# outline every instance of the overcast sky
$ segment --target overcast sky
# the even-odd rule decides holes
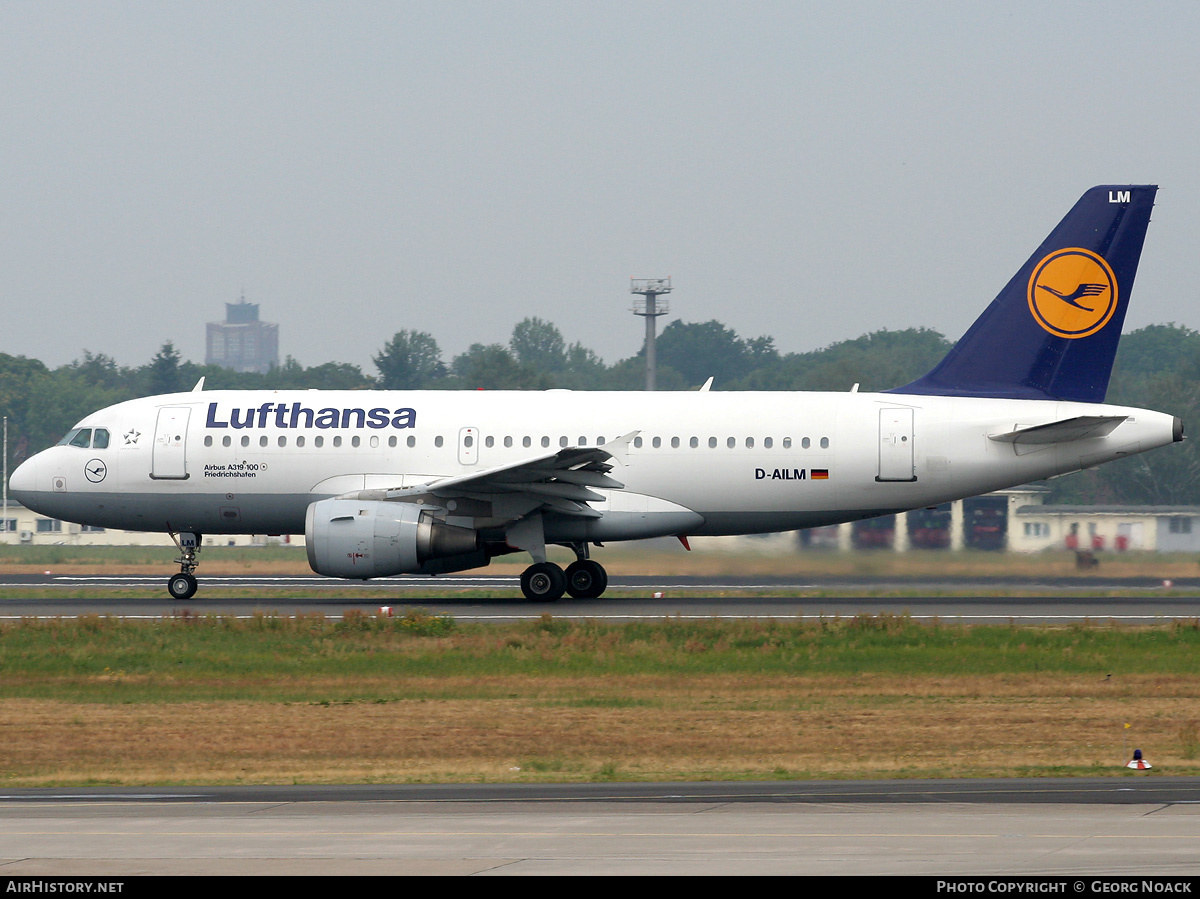
[[[1200,4],[1188,2],[570,2],[65,2],[0,0],[0,351],[63,365],[90,349],[141,366],[169,339],[187,359],[203,362],[205,327],[243,294],[280,326],[280,352],[307,365],[350,361],[373,373],[370,357],[400,328],[429,331],[449,358],[476,342],[507,342],[515,322],[538,315],[612,362],[638,352],[643,322],[630,314],[629,277],[673,277],[670,320],[721,321],[745,337],[772,335],[780,351],[806,351],[881,328],[930,327],[956,339],[1085,189],[1099,183],[1157,183],[1161,189],[1125,328],[1172,321],[1200,329],[1197,283],[1188,266],[1200,249],[1200,63]]]

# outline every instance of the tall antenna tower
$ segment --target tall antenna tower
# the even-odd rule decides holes
[[[659,299],[672,291],[671,277],[663,279],[631,279],[630,294],[640,295],[640,299],[635,299],[632,309],[634,314],[645,318],[646,391],[654,391],[656,380],[656,356],[655,352],[656,330],[656,317],[669,313],[669,305],[664,299],[660,304]]]

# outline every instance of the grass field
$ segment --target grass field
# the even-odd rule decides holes
[[[394,619],[354,613],[344,619],[181,617],[141,623],[94,617],[0,624],[0,783],[8,785],[716,779],[1126,775],[1123,763],[1140,747],[1158,774],[1200,774],[1200,621],[1141,628],[1094,625],[1051,628],[981,627],[925,624],[890,616],[807,622],[665,620],[650,624],[610,624],[552,618],[512,625],[469,625],[412,611]]]

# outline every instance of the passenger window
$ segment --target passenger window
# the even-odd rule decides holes
[[[407,439],[407,446],[410,448],[415,447],[416,442],[415,437],[410,435]]]
[[[342,436],[335,436],[332,441],[332,445],[335,447],[340,447],[342,444]]]
[[[735,448],[736,444],[736,438],[730,436],[727,440],[727,448]]]
[[[717,437],[710,437],[708,443],[709,448],[715,448],[717,445]]]
[[[397,445],[397,438],[395,435],[389,436],[388,445],[391,448],[395,448]]]
[[[305,444],[305,437],[301,435],[296,437],[295,445],[298,447],[303,447]]]
[[[763,441],[764,448],[768,449],[772,448],[773,444],[773,438],[769,437],[765,437]]]
[[[513,440],[511,436],[505,436],[503,443],[504,447],[511,448],[513,444]]]
[[[277,443],[280,448],[287,446],[287,437],[282,435],[278,437]]]
[[[801,446],[804,450],[810,448],[811,443],[809,437],[804,437],[801,442]]]
[[[351,445],[356,448],[360,446],[361,440],[359,436],[356,435],[351,438]]]
[[[222,438],[222,447],[230,447],[232,442],[230,436],[227,435]]]
[[[324,441],[323,436],[316,436],[314,439],[314,445],[318,448],[323,447]]]
[[[694,436],[690,438],[689,444],[691,448],[697,448],[699,445],[699,441],[697,437]]]
[[[241,438],[241,447],[249,447],[250,439],[248,435],[243,435]]]
[[[213,439],[211,435],[206,435],[204,439],[204,445],[207,447],[211,447],[213,443]]]
[[[792,444],[792,438],[788,437],[784,437],[782,443],[783,448],[791,448]]]
[[[680,439],[677,437],[671,437],[671,444],[672,448],[678,448],[680,445]]]
[[[652,440],[652,444],[653,448],[661,448],[661,438],[656,436]]]
[[[260,437],[260,446],[265,448],[268,444],[268,439],[265,435]]]
[[[822,437],[820,443],[821,449],[825,449],[829,447],[829,439],[826,437]]]
[[[435,436],[434,443],[435,447],[439,448],[443,446],[443,436]]]

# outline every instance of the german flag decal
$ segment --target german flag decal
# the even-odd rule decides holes
[[[810,473],[811,480],[827,480],[829,477],[829,473],[828,469],[812,469]]]

